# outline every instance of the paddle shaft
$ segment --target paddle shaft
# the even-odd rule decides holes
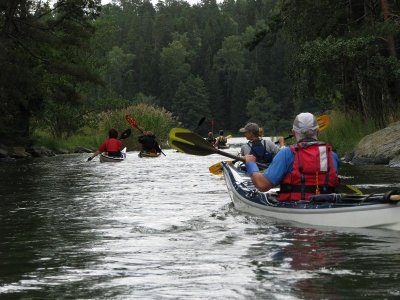
[[[295,136],[293,135],[289,135],[286,137],[284,137],[284,141],[285,140],[289,139]],[[277,141],[274,143],[278,145],[279,143],[279,141]]]
[[[220,150],[219,149],[215,149],[215,153],[231,158],[235,160],[240,161],[246,163],[246,160],[242,157],[237,156]],[[261,168],[267,168],[268,166],[264,164],[256,162],[257,165]]]
[[[390,198],[391,201],[400,201],[400,195],[391,195]]]

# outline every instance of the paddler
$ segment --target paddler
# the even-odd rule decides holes
[[[86,160],[90,161],[99,154],[105,152],[107,153],[107,156],[117,157],[121,157],[121,151],[123,147],[123,143],[122,142],[118,137],[118,132],[115,128],[111,128],[108,133],[109,138],[103,142],[101,146],[97,149],[95,153]]]
[[[293,123],[292,132],[296,139],[297,143],[288,147],[282,148],[273,159],[270,165],[264,173],[260,173],[257,165],[255,156],[250,154],[245,156],[247,171],[257,189],[261,191],[267,191],[276,186],[280,185],[280,191],[277,198],[279,201],[298,200],[308,200],[310,196],[321,194],[326,194],[335,192],[335,188],[339,185],[338,171],[339,165],[339,160],[337,154],[332,150],[332,146],[318,140],[319,128],[317,121],[314,115],[310,113],[300,113],[296,117]]]

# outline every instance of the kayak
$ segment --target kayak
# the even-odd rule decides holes
[[[224,145],[217,145],[217,149],[229,149],[230,147],[230,145],[228,144]]]
[[[138,156],[142,158],[143,157],[148,157],[153,158],[158,157],[162,154],[160,153],[154,152],[150,152],[140,151],[138,155]]]
[[[100,154],[100,162],[120,162],[125,160],[126,156],[126,148],[124,148],[121,152],[122,156],[120,157],[109,156],[104,152]]]
[[[384,194],[370,194],[366,195],[352,194],[336,194],[320,195],[310,198],[310,201],[289,201],[281,202],[276,200],[277,193],[280,189],[273,189],[267,192],[259,192],[253,184],[250,177],[226,162],[222,162],[223,172],[228,191],[235,208],[239,211],[262,217],[271,217],[276,219],[318,226],[348,227],[359,228],[367,227],[374,228],[382,228],[396,230],[400,230],[400,191],[390,191]]]

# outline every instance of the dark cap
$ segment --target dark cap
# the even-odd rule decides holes
[[[250,132],[257,135],[259,134],[259,128],[258,124],[254,123],[247,123],[244,127],[239,130],[239,132],[243,132],[242,133],[246,132]]]

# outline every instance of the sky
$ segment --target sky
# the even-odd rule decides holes
[[[192,5],[200,2],[200,0],[184,0],[187,2]],[[107,3],[112,3],[112,0],[101,0],[102,5],[109,4]],[[153,5],[157,3],[159,1],[157,0],[152,0],[150,1],[154,4]]]

